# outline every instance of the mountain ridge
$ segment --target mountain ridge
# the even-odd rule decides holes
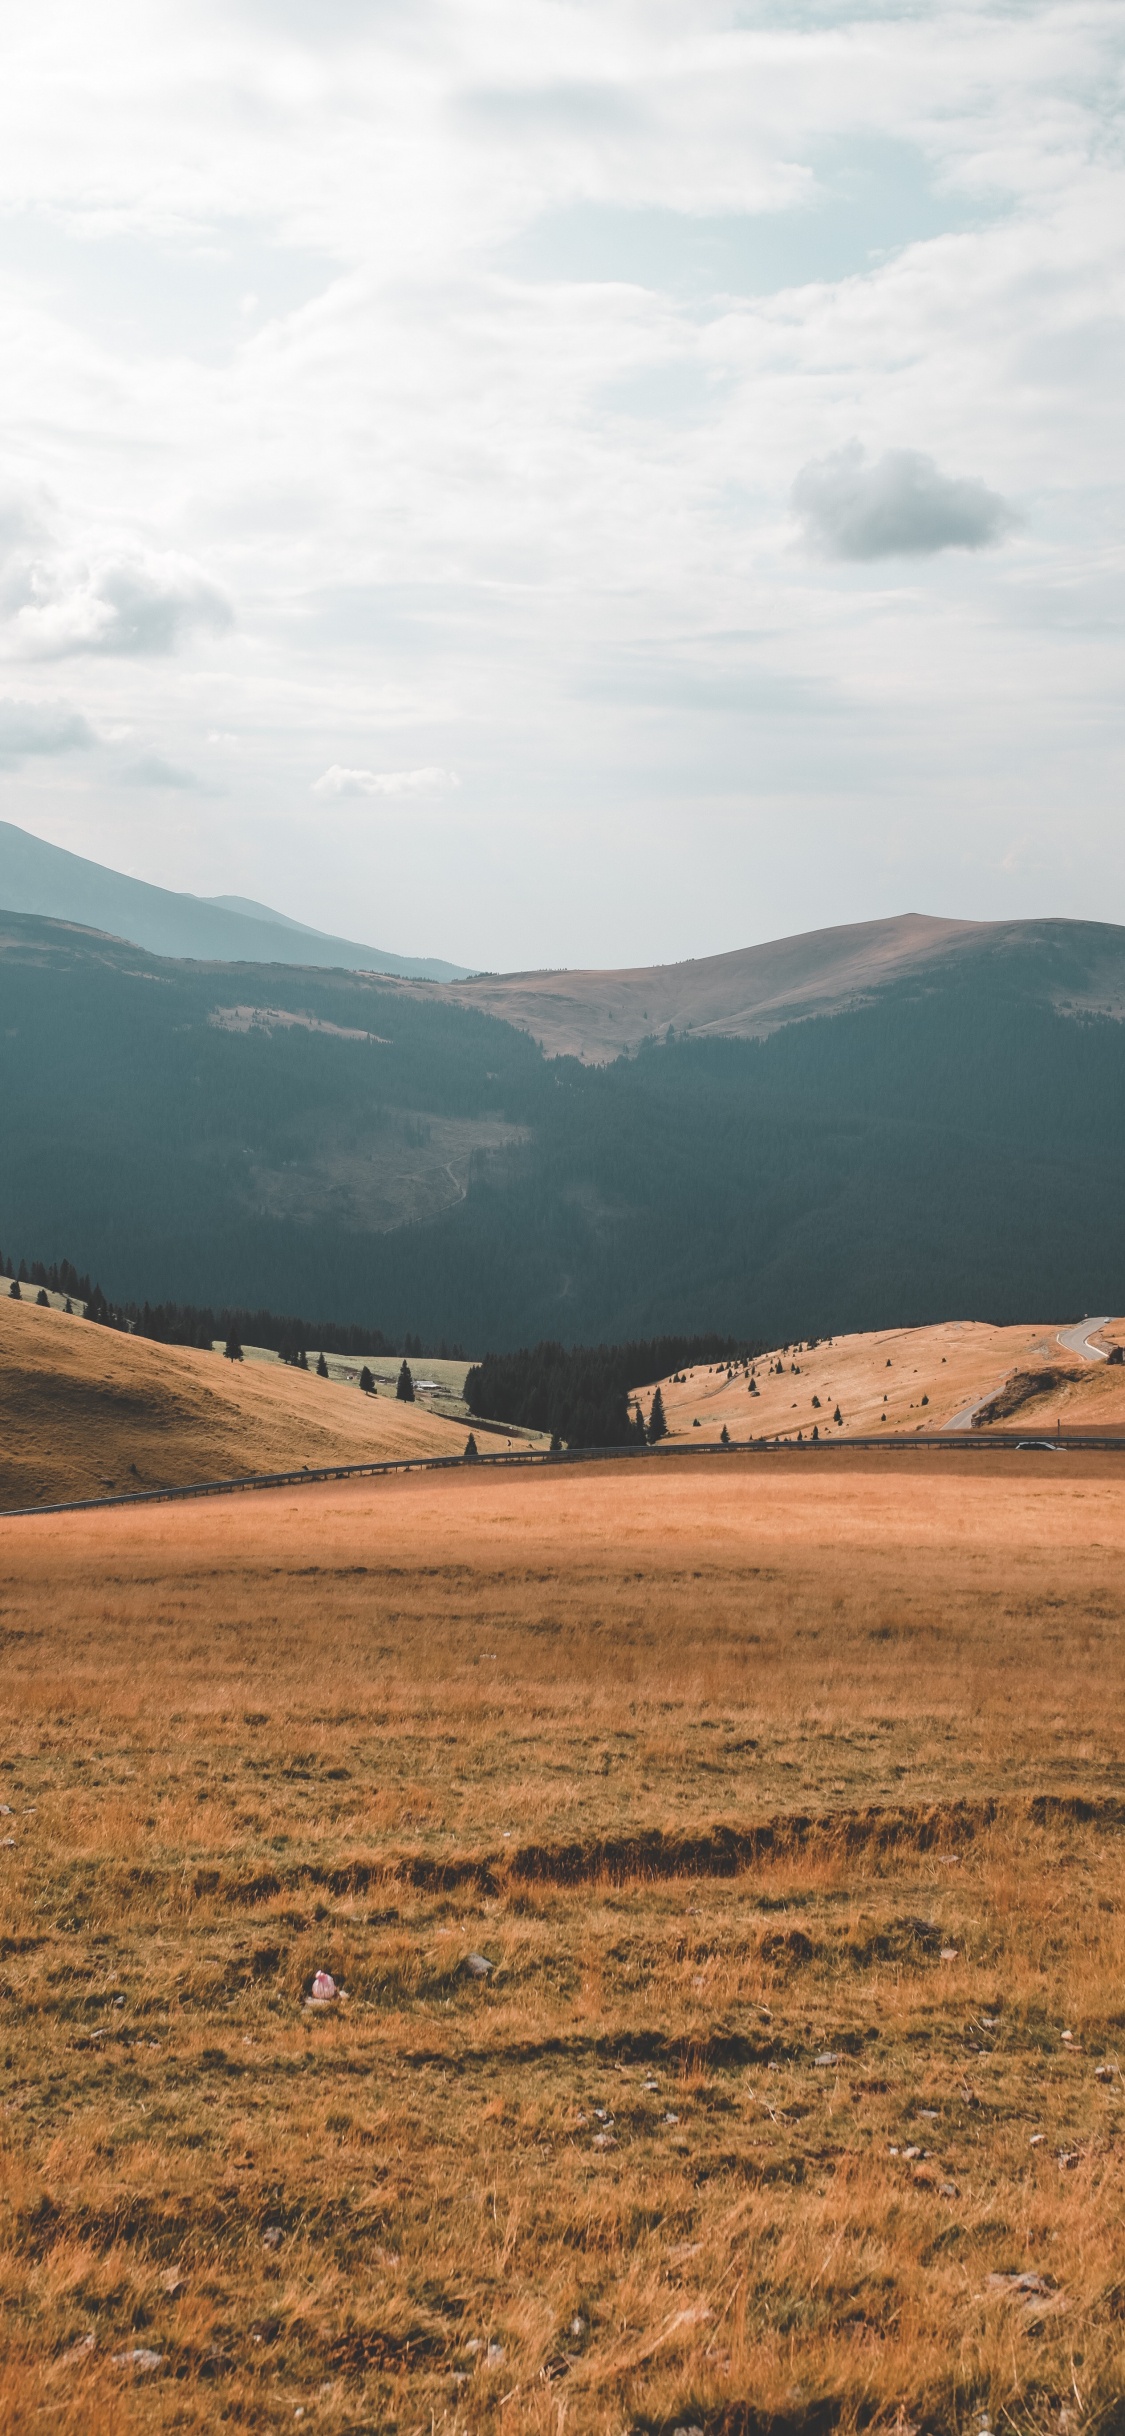
[[[468,968],[439,959],[400,956],[312,929],[264,907],[253,913],[235,910],[231,905],[137,880],[45,841],[11,823],[0,821],[0,905],[7,911],[70,923],[123,939],[153,954],[210,962],[292,964],[295,934],[305,945],[300,961],[309,966],[379,972],[414,980],[446,981],[467,976]]]
[[[604,1063],[672,1030],[686,1037],[763,1039],[786,1023],[870,1003],[875,993],[894,982],[922,977],[980,949],[1000,954],[1039,952],[1061,962],[1085,955],[1086,972],[1073,972],[1052,997],[1092,1012],[1125,1013],[1125,928],[1048,916],[986,922],[909,913],[864,923],[828,927],[707,957],[648,967],[478,975],[449,986],[459,1001],[529,1031],[548,1055],[576,1055],[588,1063]]]

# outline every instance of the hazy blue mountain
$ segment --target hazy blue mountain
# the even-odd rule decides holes
[[[133,879],[46,842],[10,823],[0,822],[0,907],[95,928],[164,956],[205,961],[301,964],[323,968],[335,967],[441,981],[464,978],[467,968],[438,959],[399,955],[322,933],[245,899],[204,899]]]

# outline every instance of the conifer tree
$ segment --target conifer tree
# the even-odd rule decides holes
[[[328,1365],[323,1350],[319,1353],[316,1368],[316,1375],[320,1378],[325,1379],[329,1377]]]
[[[22,1300],[20,1285],[17,1279],[13,1279],[12,1283],[9,1289],[9,1299]]]
[[[407,1361],[404,1357],[397,1381],[396,1392],[397,1399],[406,1402],[414,1402],[415,1396],[413,1378]],[[472,1451],[476,1452],[475,1443]]]
[[[232,1362],[241,1362],[243,1358],[243,1349],[237,1335],[233,1333],[227,1337],[224,1347],[224,1357]]]
[[[470,1432],[464,1448],[463,1460],[469,1461],[478,1460],[478,1451],[474,1434]]]
[[[368,1395],[373,1394],[375,1388],[374,1377],[369,1367],[365,1365],[361,1370],[358,1384],[361,1392]]]
[[[653,1399],[648,1426],[648,1443],[654,1444],[665,1438],[668,1432],[661,1390],[657,1387]]]

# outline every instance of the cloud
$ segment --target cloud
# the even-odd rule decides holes
[[[170,654],[195,631],[225,632],[234,623],[229,600],[194,561],[175,555],[134,552],[111,555],[92,561],[66,556],[41,556],[9,569],[3,589],[11,612],[10,629],[19,656],[47,660],[82,654],[134,657]]]
[[[218,791],[208,781],[189,769],[172,763],[155,753],[148,753],[141,756],[121,773],[122,782],[130,785],[161,788],[210,795]]]
[[[460,786],[459,774],[439,767],[425,767],[413,770],[378,772],[333,765],[313,784],[311,793],[324,797],[389,796],[416,795],[452,791]]]
[[[890,450],[873,463],[856,440],[829,456],[806,464],[794,481],[791,497],[811,543],[828,556],[849,560],[871,560],[898,555],[929,556],[949,548],[979,549],[1000,543],[1020,520],[1008,503],[978,479],[949,477],[930,457],[912,450]]]
[[[9,767],[27,755],[53,755],[91,747],[99,741],[85,717],[65,703],[57,700],[39,701],[9,697],[0,699],[0,764]]]

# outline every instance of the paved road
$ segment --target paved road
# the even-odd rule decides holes
[[[1058,1332],[1058,1343],[1067,1350],[1078,1355],[1089,1361],[1106,1361],[1108,1357],[1107,1351],[1088,1342],[1090,1336],[1108,1324],[1109,1314],[1098,1318],[1087,1318],[1069,1329]]]
[[[1106,1351],[1087,1342],[1089,1337],[1107,1324],[1109,1315],[1096,1318],[1088,1317],[1068,1330],[1058,1332],[1057,1342],[1067,1350],[1080,1355],[1089,1362],[1108,1360]],[[974,1414],[999,1391],[999,1386],[994,1386],[950,1419],[943,1427],[948,1430],[967,1429],[971,1427]],[[1045,1361],[1050,1355],[1050,1348],[1046,1339],[1038,1350]]]

